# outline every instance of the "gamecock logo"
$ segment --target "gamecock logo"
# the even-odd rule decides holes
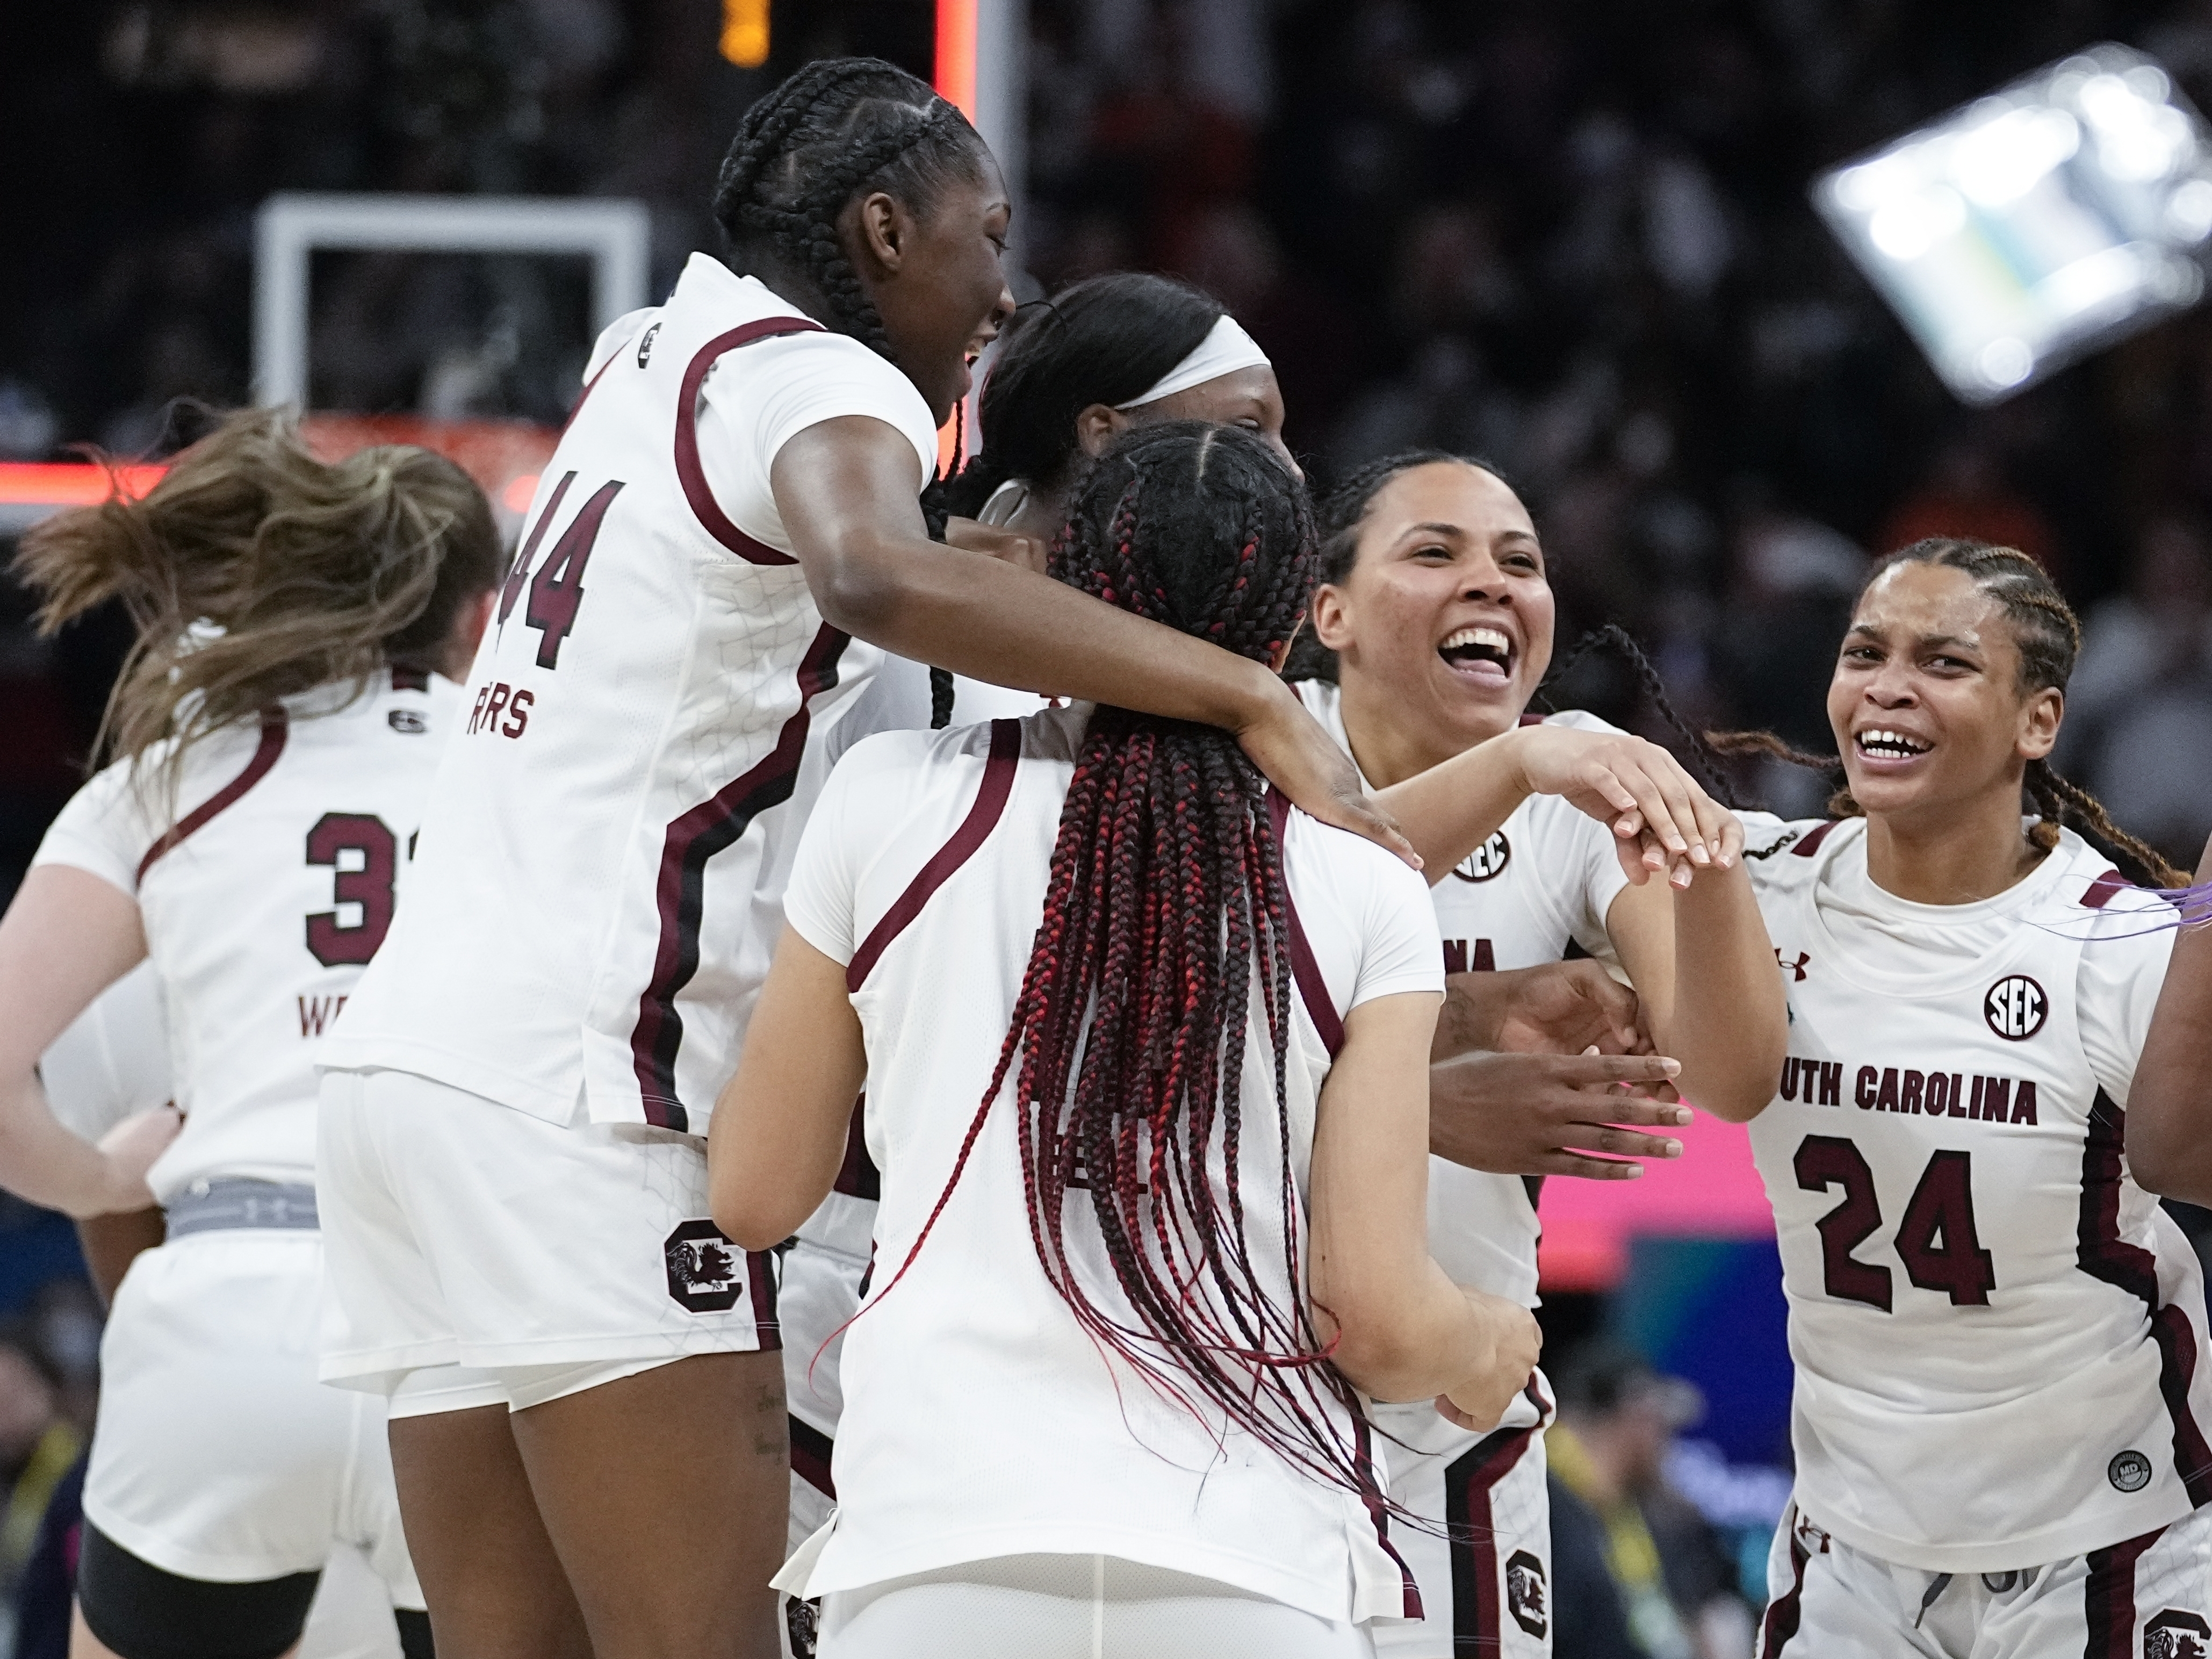
[[[1548,1620],[1547,1586],[1544,1565],[1536,1556],[1526,1551],[1516,1551],[1504,1564],[1508,1608],[1513,1619],[1528,1635],[1540,1639],[1546,1635]]]
[[[672,1299],[690,1312],[702,1313],[726,1311],[734,1306],[744,1291],[742,1254],[710,1218],[683,1222],[668,1237],[664,1245],[668,1290]]]
[[[2207,1659],[2208,1644],[2212,1644],[2212,1626],[2203,1617],[2193,1613],[2170,1608],[2161,1612],[2144,1626],[2142,1659]]]

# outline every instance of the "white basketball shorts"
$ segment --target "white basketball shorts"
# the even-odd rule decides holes
[[[737,1250],[709,1218],[704,1140],[643,1126],[551,1123],[406,1072],[326,1073],[320,1104],[318,1196],[327,1256],[320,1374],[325,1382],[390,1395],[410,1380],[410,1409],[459,1409],[489,1403],[475,1384],[440,1390],[428,1368],[461,1367],[490,1375],[515,1409],[694,1354],[777,1347],[773,1273],[767,1255]]]
[[[1881,1560],[1835,1540],[1792,1504],[1776,1535],[1769,1563],[1770,1603],[1760,1627],[1759,1659],[2195,1659],[2212,1652],[2212,1510],[2203,1509],[2157,1531],[2077,1557],[2010,1572],[1944,1576]]]
[[[1376,1651],[1364,1626],[1336,1622],[1219,1582],[1106,1556],[1033,1555],[985,1560],[824,1596],[818,1647],[820,1659],[970,1659],[980,1652],[1020,1654],[1024,1659],[1224,1659],[1224,1656],[1267,1656],[1267,1659],[1370,1659]]]
[[[317,1382],[317,1331],[324,1246],[313,1231],[236,1230],[195,1233],[138,1255],[121,1284],[101,1341],[102,1385],[82,1506],[88,1522],[132,1555],[173,1575],[221,1583],[254,1583],[321,1569],[338,1545],[357,1547],[389,1592],[392,1604],[419,1611],[425,1606],[402,1535],[380,1401],[325,1388]]]
[[[1544,1427],[1550,1415],[1546,1392],[1534,1389],[1519,1397],[1498,1429],[1478,1437],[1449,1422],[1426,1403],[1376,1407],[1373,1413],[1391,1498],[1423,1519],[1419,1528],[1393,1521],[1389,1539],[1414,1575],[1422,1599],[1423,1619],[1374,1626],[1376,1650],[1388,1659],[1449,1659],[1469,1653],[1493,1659],[1538,1659],[1551,1653],[1551,1549]]]

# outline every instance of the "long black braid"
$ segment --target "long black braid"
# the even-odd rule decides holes
[[[2020,654],[2019,688],[2023,693],[2049,687],[2064,692],[2081,646],[2080,623],[2046,571],[2022,552],[1966,538],[1926,538],[1893,554],[1870,574],[1860,594],[1885,570],[1899,562],[1923,563],[1960,570],[2004,610]],[[2146,843],[2120,829],[2094,795],[2057,774],[2045,758],[2028,762],[2022,780],[2023,793],[2039,817],[2028,835],[2032,844],[2046,852],[2057,847],[2061,828],[2070,822],[2116,851],[2150,886],[2185,888],[2191,880]],[[1723,754],[1766,756],[1820,772],[1837,786],[1825,809],[1831,818],[1863,815],[1844,783],[1845,771],[1840,757],[1805,755],[1766,731],[1709,734],[1716,750]]]
[[[763,262],[803,270],[829,309],[830,325],[889,358],[892,349],[879,314],[863,288],[839,233],[839,217],[856,195],[884,190],[920,214],[927,212],[945,179],[976,176],[985,149],[963,113],[912,76],[878,58],[849,58],[816,61],[799,71],[748,108],[721,167],[714,201],[714,215],[730,241],[732,268],[745,273]]]
[[[1674,708],[1660,674],[1632,635],[1619,624],[1608,623],[1584,634],[1564,655],[1555,659],[1535,696],[1549,706],[1548,692],[1563,683],[1580,662],[1598,649],[1608,650],[1623,660],[1635,675],[1642,692],[1668,726],[1680,738],[1691,762],[1712,798],[1732,809],[1741,807],[1722,761],[1722,752],[1688,724]]]
[[[889,1294],[925,1245],[1004,1086],[1011,1085],[1033,1243],[1044,1273],[1087,1334],[1174,1400],[1220,1414],[1306,1472],[1388,1505],[1340,1425],[1339,1409],[1359,1409],[1299,1293],[1301,1243],[1285,1073],[1292,1003],[1287,892],[1264,781],[1227,732],[1103,706],[1091,719],[1063,804],[1042,912],[1001,1054],[938,1205],[882,1294]],[[1263,661],[1291,634],[1312,583],[1316,538],[1303,491],[1263,442],[1239,428],[1188,422],[1142,427],[1123,435],[1083,478],[1051,558],[1054,576],[1111,604]],[[1097,1294],[1081,1261],[1086,1211],[1131,1316]],[[1248,1026],[1264,1017],[1273,1084],[1256,1100],[1243,1091]],[[1240,1150],[1244,1136],[1285,1155],[1261,1192],[1247,1191]]]

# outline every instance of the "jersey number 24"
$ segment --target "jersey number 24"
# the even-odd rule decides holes
[[[1996,1280],[1991,1254],[1980,1246],[1973,1212],[1970,1152],[1942,1149],[1932,1153],[1898,1227],[1894,1247],[1913,1285],[1947,1294],[1953,1305],[1986,1306]],[[1816,1223],[1822,1246],[1824,1287],[1827,1295],[1892,1311],[1892,1275],[1887,1267],[1858,1261],[1851,1253],[1881,1225],[1882,1218],[1872,1171],[1857,1147],[1848,1138],[1807,1135],[1792,1161],[1799,1188],[1813,1193],[1840,1185],[1844,1197]]]

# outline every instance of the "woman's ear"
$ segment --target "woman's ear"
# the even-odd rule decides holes
[[[1120,410],[1102,404],[1092,404],[1082,410],[1076,417],[1075,428],[1079,444],[1085,455],[1094,459],[1102,454],[1117,436],[1132,424],[1127,416]]]
[[[900,270],[913,228],[912,217],[905,207],[886,191],[875,191],[863,198],[855,208],[847,210],[854,215],[854,234],[850,240],[863,276],[878,282]]]
[[[2063,693],[2056,687],[2045,687],[2033,694],[2023,711],[2017,750],[2025,760],[2045,759],[2053,750],[2063,716]]]
[[[1340,653],[1351,643],[1352,630],[1348,598],[1342,586],[1324,583],[1316,589],[1308,613],[1317,641],[1330,650]]]

